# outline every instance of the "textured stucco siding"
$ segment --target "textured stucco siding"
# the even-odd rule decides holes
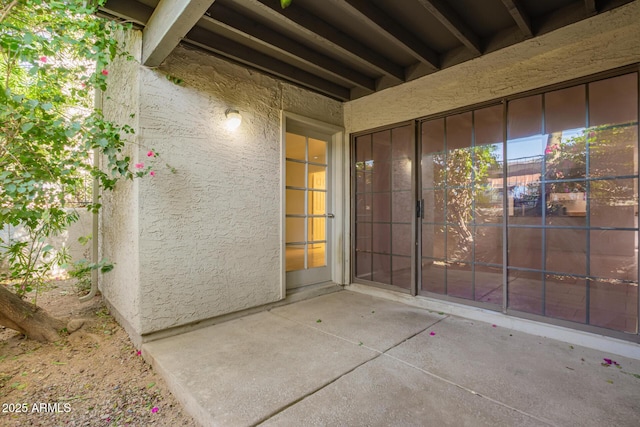
[[[342,125],[342,104],[201,52],[178,47],[158,70],[139,66],[127,77],[139,81],[132,93],[138,93],[137,161],[153,164],[156,176],[145,178],[118,190],[117,196],[109,201],[120,205],[131,197],[136,198],[124,211],[119,211],[117,220],[134,224],[119,224],[115,230],[130,230],[130,239],[115,235],[115,231],[103,230],[106,247],[127,246],[128,266],[117,265],[119,284],[113,279],[106,288],[120,286],[125,275],[133,273],[136,277],[130,296],[135,309],[121,314],[135,317],[135,334],[143,335],[276,301],[282,298],[281,195],[281,111],[286,110],[335,125]],[[226,108],[238,109],[243,117],[242,125],[235,131],[228,131],[224,125]],[[150,149],[162,156],[156,160],[145,156]],[[110,302],[112,295],[119,298],[124,292],[104,292]],[[168,74],[184,81],[179,85],[166,78]],[[176,170],[175,174],[163,166],[165,162]],[[125,83],[111,81],[112,88]],[[112,219],[117,215],[111,206]]]
[[[345,126],[348,132],[355,132],[404,121],[482,102],[611,69],[640,61],[640,0],[524,42],[415,80],[345,104]]]
[[[99,287],[104,297],[116,317],[132,337],[139,335],[141,328],[141,321],[138,237],[138,223],[139,213],[138,191],[139,181],[122,181],[117,184],[114,192],[103,192],[101,201],[103,205],[100,216],[100,259],[105,258],[116,265],[114,270],[100,276]],[[109,65],[109,84],[107,92],[101,97],[103,110],[106,119],[122,124],[128,124],[138,131],[139,101],[139,64],[134,60],[119,59]],[[139,59],[141,54],[141,33],[131,32],[123,36],[126,47],[133,57]],[[136,162],[139,150],[136,145],[139,135],[126,135],[131,144],[127,144],[127,154]]]

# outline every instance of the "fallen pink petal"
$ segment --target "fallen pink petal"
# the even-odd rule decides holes
[[[494,327],[494,328],[498,326],[495,324],[493,324],[492,327]]]
[[[151,410],[152,413],[157,413],[159,410],[159,408],[157,407],[153,407]]]
[[[151,171],[150,174],[150,176],[155,177],[155,171]]]
[[[147,156],[150,157],[154,157],[155,155],[153,151],[151,149],[149,152],[148,150]]]
[[[139,349],[136,353],[137,356],[141,356],[141,352]]]
[[[430,332],[430,336],[434,336],[437,334],[434,332]]]
[[[134,168],[141,169],[145,166],[144,165],[143,163],[136,163],[134,166],[136,167]]]
[[[42,56],[41,58],[40,56],[40,61],[44,63],[48,62],[47,61],[47,57],[46,56]]]
[[[107,76],[109,74],[108,70],[104,69],[103,69],[101,73],[102,75]]]
[[[606,364],[610,365],[612,364],[612,360],[607,358],[605,358],[603,359]]]

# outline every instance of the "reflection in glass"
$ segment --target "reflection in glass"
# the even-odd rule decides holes
[[[447,231],[447,261],[472,261],[473,257],[473,237],[472,228],[465,224],[455,224],[453,225],[448,225],[446,229]]]
[[[509,265],[511,266],[538,270],[542,268],[542,229],[534,228],[520,228],[510,227],[508,231],[508,247]]]
[[[391,284],[401,288],[410,289],[411,283],[411,257],[393,256],[392,259],[392,277]]]
[[[411,224],[392,224],[392,254],[397,255],[411,256],[412,242],[412,228]]]
[[[422,255],[425,257],[443,259],[445,258],[445,227],[441,225],[427,224],[423,224],[422,231]]]
[[[493,226],[476,226],[475,230],[474,245],[475,243],[474,251],[475,261],[477,262],[489,264],[502,264],[502,251],[503,243],[502,228]]]
[[[393,183],[392,188],[394,191],[399,190],[411,190],[411,163],[410,159],[395,159],[392,163],[393,170],[392,175],[392,181]]]
[[[372,243],[374,252],[383,253],[387,254],[391,253],[390,224],[382,224],[374,223],[373,228]]]
[[[445,186],[446,166],[444,153],[429,155],[422,155],[422,187],[425,189],[436,188]]]
[[[545,277],[545,315],[550,317],[582,323],[586,323],[586,280],[583,278],[579,278],[568,276],[547,274]]]
[[[441,294],[445,294],[445,274],[446,269],[444,261],[428,258],[423,258],[422,263],[422,290]]]
[[[586,255],[587,247],[586,240],[587,234],[585,230],[577,229],[554,229],[545,229],[545,242],[546,246],[545,257],[546,271],[579,275],[586,275]]]
[[[445,201],[444,196],[444,190],[423,190],[422,196],[424,201],[424,222],[431,223],[444,223],[444,205]]]
[[[611,177],[637,174],[636,147],[638,139],[638,127],[636,123],[632,125],[594,127],[588,129],[589,155],[589,173],[590,177]]]
[[[634,334],[638,334],[638,288],[637,283],[623,283],[613,280],[594,280],[590,282],[590,298],[589,323],[593,325]]]
[[[372,251],[372,241],[371,237],[372,229],[372,223],[356,223],[356,251]]]
[[[447,265],[447,294],[455,297],[473,300],[473,277],[471,264],[467,263],[452,263],[450,261]]]
[[[400,158],[409,159],[412,157],[412,141],[413,125],[408,125],[406,126],[392,129],[392,157],[395,159],[402,159]]]
[[[503,293],[502,280],[502,267],[476,265],[474,273],[474,282],[475,300],[496,305],[502,305],[502,297]]]
[[[637,276],[636,231],[610,230],[590,230],[590,275],[594,277],[620,280],[637,281],[639,276]]]
[[[446,148],[448,152],[458,149],[463,149],[472,146],[472,112],[467,112],[465,113],[447,116],[445,120],[446,124]]]
[[[391,214],[390,197],[391,193],[387,192],[385,193],[373,193],[373,221],[380,222],[389,222],[391,219]]]
[[[444,151],[444,119],[438,119],[422,122],[421,126],[422,134],[422,150],[423,156]]]
[[[474,126],[475,146],[488,145],[499,143],[500,147],[502,146],[503,136],[503,105],[497,105],[473,111],[474,112]],[[500,148],[500,157],[502,153],[502,148]]]
[[[372,254],[369,252],[364,252],[356,251],[356,277],[367,280],[372,280]]]
[[[540,272],[528,272],[509,269],[508,278],[508,308],[511,309],[536,314],[543,314],[543,274]]]
[[[411,191],[396,191],[391,194],[392,200],[391,205],[392,213],[392,217],[393,222],[405,222],[409,223],[412,221],[414,212],[413,211],[413,197]]]
[[[601,180],[591,182],[589,197],[589,202],[592,227],[610,227],[633,228],[637,226],[636,222],[638,209],[638,198],[637,194],[638,182],[638,178],[633,179]]]
[[[378,254],[374,253],[372,263],[372,279],[373,281],[385,284],[391,284],[391,256],[387,255]]]
[[[638,117],[638,77],[637,72],[625,75],[594,82],[589,84],[589,126],[597,126],[614,124],[637,123]]]

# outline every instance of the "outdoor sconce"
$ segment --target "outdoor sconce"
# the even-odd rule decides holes
[[[228,130],[233,130],[237,129],[240,125],[242,121],[242,117],[238,110],[232,109],[228,109],[225,111],[226,121],[226,126]]]

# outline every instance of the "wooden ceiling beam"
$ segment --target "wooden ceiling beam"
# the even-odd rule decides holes
[[[530,17],[528,15],[521,4],[520,0],[502,0],[502,2],[509,12],[519,28],[526,37],[529,38],[533,37],[533,31]]]
[[[175,48],[181,40],[195,25],[215,0],[160,0],[151,17],[147,23],[143,31],[142,54],[142,63],[147,66],[154,67],[159,66]]]
[[[331,82],[253,49],[200,27],[196,26],[184,37],[183,42],[194,45],[223,57],[285,79],[324,94],[340,101],[346,101],[350,99],[350,89]]]
[[[372,24],[382,31],[384,35],[396,45],[413,56],[419,61],[427,65],[434,70],[439,69],[439,61],[438,54],[435,52],[404,27],[390,17],[369,0],[345,0],[343,3],[359,20],[365,24]]]
[[[333,59],[309,48],[265,26],[260,24],[233,10],[221,4],[216,4],[210,9],[211,14],[201,18],[216,26],[220,26],[241,36],[249,39],[266,47],[277,51],[295,60],[302,62],[347,82],[371,92],[375,91],[375,80],[337,62]]]
[[[461,42],[476,55],[481,55],[482,51],[479,39],[469,27],[464,23],[450,6],[445,1],[439,0],[418,0],[419,4],[421,5],[431,14],[449,31]]]
[[[313,44],[320,44],[336,53],[390,78],[400,82],[405,80],[404,68],[367,47],[328,23],[311,14],[293,2],[292,6],[282,10],[278,2],[271,0],[234,0],[239,4],[249,8],[267,19],[278,22],[282,25],[292,28],[299,34]]]

